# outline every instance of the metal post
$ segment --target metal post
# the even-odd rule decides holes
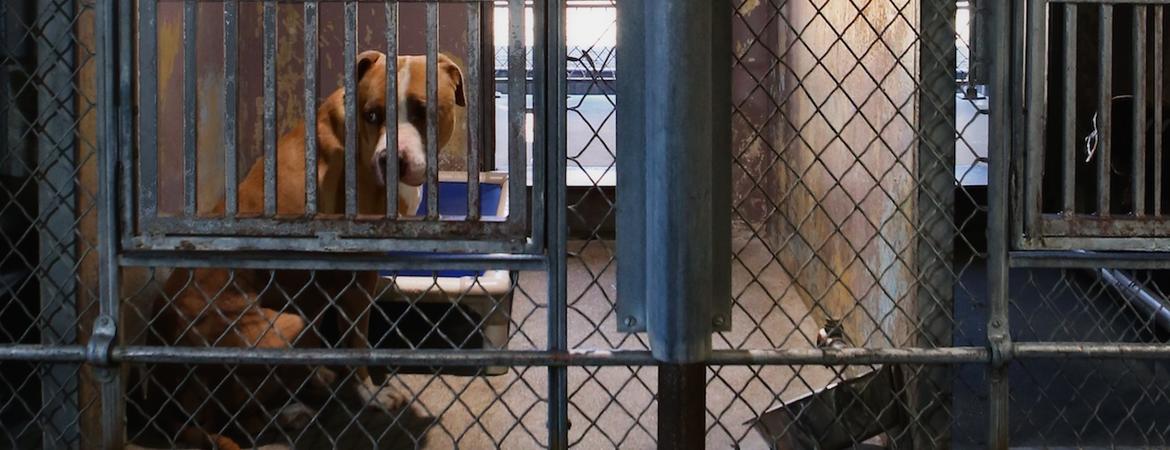
[[[989,371],[989,433],[987,447],[994,449],[1006,449],[1008,445],[1008,425],[1009,393],[1007,363],[1012,349],[1009,331],[1008,264],[1009,237],[1008,232],[1009,164],[1014,141],[1013,124],[1017,118],[1016,97],[1010,90],[1012,48],[1018,35],[1014,19],[1014,5],[1007,2],[992,2],[992,29],[1001,31],[994,34],[990,95],[991,100],[990,131],[989,175],[988,184],[988,250],[989,314],[987,337],[992,356]]]
[[[563,0],[534,3],[534,32],[537,38],[534,65],[537,90],[534,94],[535,119],[540,136],[534,143],[534,153],[546,153],[547,157],[543,159],[547,175],[542,179],[546,182],[545,209],[548,263],[548,293],[549,315],[548,339],[550,351],[564,353],[570,352],[567,335],[567,272],[566,249],[567,241],[566,174],[566,88],[565,5]],[[548,369],[548,427],[549,435],[548,448],[556,450],[569,448],[568,367],[550,367]],[[494,106],[493,95],[485,98],[485,103]],[[484,142],[494,142],[492,135],[484,134]],[[495,86],[494,79],[481,85]],[[482,162],[494,161],[485,156]],[[489,61],[495,58],[482,58]]]
[[[693,0],[677,1],[652,0],[643,2],[643,9],[630,12],[643,14],[645,46],[644,63],[648,69],[643,80],[645,164],[654,174],[645,173],[645,259],[655,263],[645,265],[646,320],[652,352],[660,361],[674,363],[700,362],[710,353],[713,301],[729,299],[729,293],[715,291],[720,278],[715,272],[730,270],[726,260],[716,262],[715,255],[727,255],[714,247],[730,245],[730,236],[715,235],[724,227],[714,225],[717,208],[729,208],[729,199],[715,198],[726,190],[714,185],[726,177],[715,173],[726,165],[713,163],[720,158],[730,158],[729,142],[717,142],[729,135],[719,129],[730,126],[730,98],[717,98],[726,91],[718,82],[727,82],[729,78],[713,76],[716,70],[727,70],[725,53],[731,52],[729,35],[719,31],[727,20],[717,13],[724,11],[726,1]]]
[[[95,374],[100,386],[102,442],[104,448],[123,448],[123,434],[124,400],[119,366],[111,361],[112,347],[116,340],[119,317],[120,272],[117,260],[118,236],[117,226],[118,218],[119,153],[123,151],[121,139],[125,134],[124,110],[117,102],[119,90],[124,94],[129,90],[127,85],[119,84],[118,75],[122,67],[133,62],[128,53],[129,46],[123,44],[124,38],[116,33],[120,29],[115,24],[115,2],[105,2],[97,6],[98,70],[97,134],[99,171],[98,230],[99,274],[99,315],[94,325],[87,350],[87,361],[95,366]],[[128,11],[129,1],[121,1],[121,9]],[[122,59],[118,57],[118,49],[127,50]]]
[[[956,7],[954,0],[926,0],[921,3],[920,57],[921,77],[918,118],[921,135],[918,145],[917,175],[921,183],[917,214],[919,235],[917,251],[917,260],[920,282],[916,295],[917,319],[920,325],[916,342],[918,346],[928,348],[952,346],[954,277],[952,270],[954,252],[955,122],[956,104],[954,73],[956,62],[954,22]],[[949,448],[952,370],[948,365],[936,365],[902,372],[913,379],[905,380],[912,386],[909,392],[913,416],[919,418],[910,435],[916,448]]]
[[[658,402],[658,449],[705,449],[705,397],[706,367],[705,363],[660,365],[658,371],[658,387],[659,391]]]
[[[40,322],[41,342],[47,346],[77,343],[77,298],[78,288],[74,272],[78,261],[74,226],[77,222],[76,206],[77,186],[75,179],[77,168],[76,124],[77,119],[74,89],[75,50],[72,24],[76,12],[74,3],[51,0],[37,0],[36,28],[41,32],[36,41],[36,69],[41,81],[37,86],[37,127],[41,130],[37,135],[37,166],[45,177],[38,185],[38,215],[41,270],[36,272],[40,287],[40,308],[44,316]],[[73,367],[54,364],[42,373],[41,388],[46,421],[51,425],[44,427],[43,444],[46,448],[71,447],[80,440],[77,424],[79,414],[78,397],[78,381]]]

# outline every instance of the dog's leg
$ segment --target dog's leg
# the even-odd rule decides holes
[[[371,310],[374,306],[372,297],[377,279],[376,272],[358,272],[354,274],[356,283],[344,292],[340,298],[338,321],[348,347],[355,349],[367,349],[371,348],[368,334]],[[357,366],[353,368],[358,396],[366,407],[392,409],[397,409],[407,404],[409,399],[404,393],[386,383],[374,383],[366,366]]]

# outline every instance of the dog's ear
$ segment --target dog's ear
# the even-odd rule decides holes
[[[461,70],[446,54],[439,53],[439,70],[447,75],[454,85],[455,91],[454,93],[456,106],[466,107],[466,98],[464,88],[463,78]]]
[[[361,80],[369,69],[373,67],[384,55],[381,52],[374,50],[369,50],[363,52],[357,56],[355,79],[355,82]]]

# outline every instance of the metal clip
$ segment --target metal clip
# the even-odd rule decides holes
[[[107,315],[102,315],[95,320],[92,332],[85,351],[86,362],[92,365],[102,367],[110,365],[113,344],[116,336],[117,328],[114,319]]]
[[[989,335],[989,347],[991,359],[990,363],[993,368],[1001,368],[1007,365],[1014,357],[1013,344],[1010,338],[1005,334],[997,334]]]

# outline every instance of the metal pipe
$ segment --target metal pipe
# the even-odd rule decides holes
[[[655,262],[645,267],[647,302],[646,308],[647,328],[652,351],[660,361],[679,364],[702,361],[711,350],[712,304],[715,293],[716,271],[729,269],[726,261],[715,261],[713,247],[729,237],[715,236],[714,216],[715,170],[713,162],[717,157],[731,157],[725,150],[730,143],[716,143],[716,138],[723,135],[716,127],[730,126],[730,109],[727,98],[715,98],[716,91],[722,92],[713,75],[715,64],[723,59],[718,53],[731,51],[731,43],[716,39],[715,26],[717,8],[710,0],[686,0],[682,1],[648,1],[638,13],[645,14],[644,31],[646,50],[644,64],[655,69],[653,81],[648,72],[641,88],[645,94],[645,139],[646,167],[654,169],[654,175],[646,179],[646,260]]]
[[[480,195],[479,180],[481,172],[479,158],[482,144],[480,138],[482,132],[481,127],[480,100],[477,94],[480,92],[481,62],[481,32],[480,27],[482,8],[481,4],[471,3],[466,6],[467,22],[467,39],[468,57],[466,67],[467,74],[465,82],[467,86],[466,92],[471,94],[466,96],[467,138],[466,164],[467,182],[467,221],[478,221],[480,217]],[[494,103],[491,97],[485,97],[485,102]]]
[[[242,269],[344,270],[398,270],[402,269],[437,270],[485,270],[498,269],[521,270],[545,270],[546,260],[544,255],[504,254],[470,254],[414,253],[406,255],[380,254],[296,253],[260,253],[236,252],[231,255],[230,267]],[[174,251],[160,252],[131,252],[120,253],[119,265],[130,267],[172,267],[207,268],[224,267],[223,253]]]
[[[1113,40],[1114,7],[1110,5],[1100,5],[1100,47],[1098,69],[1098,107],[1097,116],[1098,148],[1094,154],[1097,159],[1098,215],[1104,217],[1110,215],[1111,197],[1112,104],[1113,91],[1112,82],[1113,54],[1112,56]]]
[[[317,164],[318,158],[317,154],[318,148],[317,122],[318,72],[317,64],[318,58],[318,5],[314,2],[305,2],[304,7],[304,105],[305,127],[305,216],[310,219],[317,214],[317,183],[318,175]]]
[[[237,183],[238,173],[237,138],[238,89],[237,85],[238,69],[238,0],[225,0],[223,17],[224,23],[224,108],[225,112],[224,129],[224,138],[225,214],[225,218],[235,218],[238,214],[238,204]],[[153,185],[148,185],[149,189],[154,189]],[[147,1],[143,5],[154,3]]]
[[[1131,278],[1118,270],[1110,268],[1097,268],[1094,273],[1120,293],[1122,298],[1152,319],[1155,325],[1160,327],[1164,330],[1170,330],[1170,301],[1150,291],[1141,283]]]
[[[102,443],[107,448],[123,448],[124,395],[122,391],[121,368],[110,364],[109,354],[117,341],[120,312],[120,269],[117,263],[118,243],[118,218],[119,152],[128,151],[129,142],[121,142],[119,99],[128,102],[131,98],[117,96],[119,68],[114,63],[125,65],[133,61],[128,57],[119,61],[117,50],[120,46],[118,40],[115,2],[110,1],[96,7],[95,31],[98,43],[98,126],[97,130],[99,174],[98,185],[99,200],[97,232],[99,261],[99,316],[93,325],[88,344],[87,362],[100,362],[93,372],[100,386]],[[78,414],[73,405],[53,405],[46,401],[46,406],[57,408],[50,416]],[[76,427],[66,426],[58,429],[55,438],[63,438],[72,443],[71,437],[60,433],[74,434]],[[66,374],[74,370],[70,368],[50,368],[49,375],[50,379],[60,379],[62,369]],[[64,386],[53,386],[55,398]],[[76,384],[76,375],[70,375],[65,378]],[[61,417],[69,423],[76,417]],[[193,15],[193,7],[188,3],[189,13]],[[188,77],[194,78],[192,71],[188,70]],[[127,2],[122,2],[120,7],[127,8]],[[46,387],[56,382],[43,382]],[[68,400],[72,404],[81,399]],[[46,445],[55,441],[45,440]]]
[[[357,163],[357,126],[358,114],[357,110],[356,63],[357,52],[356,47],[357,2],[353,0],[346,0],[344,6],[344,100],[344,125],[345,129],[344,150],[345,177],[344,190],[344,210],[345,218],[349,220],[355,219],[357,214],[357,192],[356,185]]]
[[[525,43],[526,21],[524,0],[508,0],[508,55],[507,62],[508,84],[508,139],[509,221],[516,222],[526,220],[527,162],[526,113],[527,76]]]
[[[1131,38],[1133,42],[1133,81],[1134,85],[1133,100],[1132,148],[1133,170],[1131,181],[1131,187],[1134,209],[1133,213],[1135,217],[1145,216],[1146,212],[1146,133],[1147,118],[1146,97],[1146,49],[1147,27],[1147,13],[1146,6],[1134,6],[1133,14],[1135,23],[1131,31]]]
[[[157,138],[158,116],[158,89],[157,2],[147,1],[140,4],[138,10],[138,59],[139,63],[137,76],[139,97],[138,102],[138,120],[139,136],[137,169],[138,191],[138,217],[140,221],[156,218],[157,214],[157,194],[158,142]]]
[[[1077,73],[1077,14],[1078,6],[1074,4],[1064,5],[1064,45],[1063,49],[1064,67],[1064,93],[1065,99],[1063,121],[1062,143],[1060,152],[1064,177],[1062,198],[1063,204],[1063,210],[1065,214],[1076,214],[1076,159],[1077,155],[1076,118],[1077,91],[1076,87]]]
[[[198,80],[197,61],[197,35],[198,21],[196,0],[185,0],[184,5],[183,28],[183,50],[184,54],[183,65],[184,90],[183,97],[184,105],[183,142],[184,214],[189,217],[196,216],[197,194],[196,178],[197,168],[196,148],[197,144],[197,120],[199,103],[197,89]]]
[[[1091,269],[1101,267],[1108,267],[1118,269],[1136,269],[1147,270],[1170,269],[1170,254],[1162,252],[1094,252],[1072,251],[1021,251],[1010,253],[1011,267],[1030,268],[1058,268],[1065,269],[1076,268]]]
[[[398,134],[397,130],[398,118],[398,63],[398,2],[387,0],[385,6],[386,23],[385,36],[387,48],[386,77],[386,108],[384,122],[386,126],[386,147],[390,152],[398,148]],[[414,211],[399,212],[398,207],[398,181],[399,161],[394,153],[386,159],[385,177],[386,193],[386,216],[390,219],[397,219],[400,213],[414,215]]]
[[[1154,15],[1153,46],[1153,97],[1155,101],[1153,107],[1154,130],[1153,137],[1154,159],[1153,214],[1159,216],[1165,213],[1162,206],[1163,198],[1163,182],[1164,146],[1164,111],[1167,105],[1159,99],[1165,99],[1164,93],[1164,74],[1166,70],[1164,59],[1164,13],[1166,6],[1160,5],[1153,8]]]
[[[272,0],[266,0],[263,6],[263,60],[264,64],[263,83],[263,144],[264,184],[263,190],[264,206],[264,216],[269,217],[275,216],[277,210],[276,199],[276,185],[277,181],[276,156],[277,137],[276,128],[276,92],[277,88],[276,67],[277,36],[276,15],[276,2]]]
[[[426,139],[426,185],[427,195],[425,200],[427,207],[427,220],[435,220],[439,219],[438,194],[439,187],[438,172],[438,95],[438,84],[437,79],[439,54],[438,49],[438,29],[439,25],[438,8],[437,3],[427,3],[425,20],[426,60],[425,82],[427,95],[425,108],[427,117],[425,131]]]

